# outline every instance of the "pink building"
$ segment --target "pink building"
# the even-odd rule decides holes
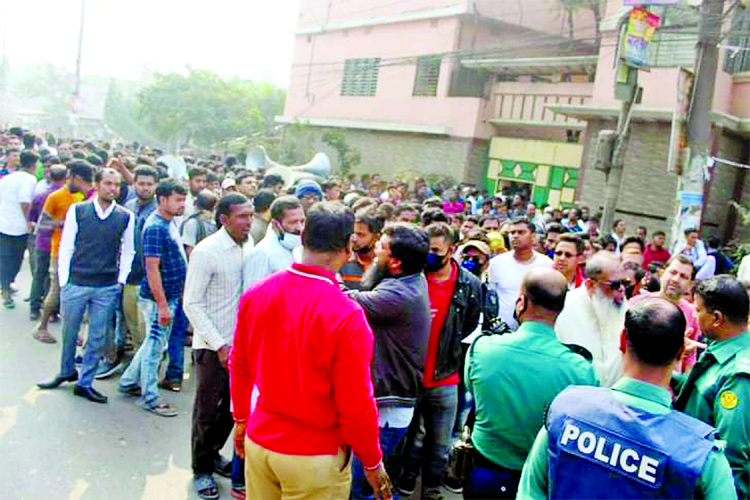
[[[363,153],[358,173],[380,173],[387,179],[439,174],[485,186],[491,192],[524,193],[539,204],[565,205],[580,201],[596,212],[603,202],[605,176],[591,167],[595,138],[599,130],[614,127],[619,104],[614,95],[614,29],[624,10],[621,0],[602,0],[600,13],[582,9],[570,17],[549,0],[498,1],[482,0],[384,2],[375,0],[302,0],[292,72],[284,115],[276,119],[282,123],[304,123],[322,129],[345,128],[348,142]],[[633,226],[644,224],[651,230],[668,228],[674,207],[676,177],[666,172],[667,154],[678,69],[664,67],[640,75],[645,97],[635,113],[618,215]],[[714,102],[716,156],[748,164],[748,136],[750,132],[750,51],[722,54]],[[741,197],[745,170],[720,165],[706,193],[706,228],[727,233],[737,220],[726,222],[726,198]],[[662,36],[659,63],[666,66],[693,66],[696,28]],[[750,13],[738,9],[732,21],[734,33],[725,43],[750,49]],[[665,24],[697,22],[689,9],[675,10],[663,18]]]

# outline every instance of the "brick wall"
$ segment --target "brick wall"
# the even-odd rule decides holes
[[[450,176],[458,181],[465,181],[479,184],[486,169],[489,141],[439,137],[422,134],[396,133],[347,129],[346,134],[347,143],[361,152],[362,163],[351,171],[355,174],[380,174],[384,180],[393,180],[397,175],[412,174],[425,176],[431,174]],[[320,141],[320,137],[326,130],[315,128],[320,131],[316,136],[315,146],[318,150],[326,152],[331,158],[333,173],[339,168],[336,152]]]
[[[637,226],[644,225],[648,230],[649,234],[657,230],[663,230],[669,234],[674,214],[677,183],[677,175],[666,172],[668,144],[670,133],[670,125],[665,123],[635,122],[631,124],[629,143],[626,151],[621,189],[617,204],[616,219],[624,219],[628,227],[628,233],[632,233]],[[589,123],[586,136],[584,156],[581,175],[578,182],[578,199],[581,204],[590,208],[592,213],[602,211],[606,190],[606,174],[593,168],[595,147],[595,141],[599,131],[608,128],[612,129],[616,124],[612,121],[595,120]]]

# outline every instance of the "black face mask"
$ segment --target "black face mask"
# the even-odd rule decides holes
[[[430,252],[427,259],[427,263],[425,266],[425,271],[428,273],[433,273],[443,268],[446,263],[446,259],[447,255],[441,255]]]
[[[372,246],[363,247],[352,250],[356,253],[360,255],[364,255],[369,253],[373,250],[374,246],[375,245],[370,245]]]

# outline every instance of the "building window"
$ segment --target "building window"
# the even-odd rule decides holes
[[[437,95],[437,91],[441,64],[441,58],[433,56],[425,56],[417,58],[416,67],[416,74],[414,83],[413,96],[433,97]]]
[[[725,50],[724,70],[728,73],[733,74],[750,71],[750,9],[738,9],[735,13],[727,42],[730,47]]]
[[[340,95],[345,96],[375,96],[377,88],[380,58],[363,58],[361,59],[347,59],[345,62],[344,72]]]

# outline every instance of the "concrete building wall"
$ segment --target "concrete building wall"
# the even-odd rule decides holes
[[[642,225],[646,227],[650,233],[657,230],[663,230],[669,234],[674,214],[677,183],[677,176],[667,172],[667,146],[670,134],[670,125],[665,123],[654,123],[636,122],[631,125],[630,141],[627,149],[621,189],[617,205],[616,218],[625,220],[628,227],[628,233],[633,233],[636,227]],[[603,209],[606,189],[606,174],[593,168],[595,141],[587,138],[579,185],[579,200],[581,205],[589,207],[592,213],[599,212]],[[590,122],[587,132],[588,138],[595,138],[600,130],[615,127],[613,122],[598,120]]]

